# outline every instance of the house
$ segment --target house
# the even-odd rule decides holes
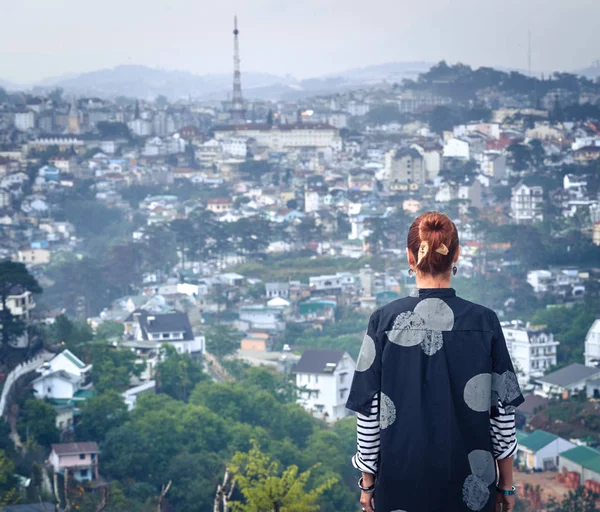
[[[299,393],[298,403],[315,416],[332,422],[347,416],[348,412],[345,405],[349,392],[351,382],[355,369],[355,362],[346,352],[337,350],[315,350],[311,349],[305,351],[295,367],[294,372]]]
[[[228,212],[232,209],[233,205],[231,199],[227,198],[209,198],[207,201],[206,209],[214,213],[224,213]]]
[[[172,346],[180,353],[185,353],[195,355],[201,355],[205,350],[205,336],[194,336],[188,315],[181,312],[173,312],[160,314],[138,309],[131,314],[125,321],[124,345],[141,350],[156,352],[162,344],[168,344]]]
[[[531,378],[542,377],[545,371],[557,364],[557,348],[560,343],[554,340],[553,334],[544,327],[533,327],[529,323],[523,326],[522,322],[505,322],[501,324],[507,347],[514,363],[519,381],[522,386],[527,386],[530,382]]]
[[[517,428],[521,428],[527,424],[537,413],[546,407],[549,402],[547,398],[534,394],[529,394],[524,397],[525,401],[515,410],[515,417]]]
[[[49,462],[55,473],[64,474],[66,470],[73,478],[79,482],[90,482],[99,479],[98,468],[98,458],[100,451],[97,442],[84,442],[80,443],[70,443],[52,444],[49,458]]]
[[[266,283],[265,288],[266,286],[266,297],[270,299],[272,298],[279,297],[286,299],[289,297],[289,283],[277,282],[270,283]]]
[[[556,397],[567,397],[573,394],[577,394],[580,392],[586,392],[587,384],[590,381],[596,380],[600,378],[600,368],[592,367],[588,367],[582,364],[576,363],[534,380],[542,388],[534,390],[536,394],[549,398]]]
[[[519,441],[517,460],[519,462],[529,469],[555,470],[559,466],[559,455],[563,452],[575,448],[574,444],[555,435],[542,430],[536,430],[523,439]]]
[[[600,319],[596,319],[590,328],[585,339],[585,365],[589,367],[598,367],[600,364]]]
[[[582,484],[587,480],[591,480],[600,483],[600,451],[586,446],[578,446],[562,452],[559,457],[559,471],[575,472],[580,475],[580,481]]]
[[[514,222],[518,224],[525,224],[543,221],[543,213],[544,205],[543,188],[540,186],[528,186],[522,181],[512,188],[511,205],[511,214]]]
[[[41,375],[32,382],[32,385],[37,399],[60,400],[71,400],[85,394],[81,391],[89,391],[92,387],[91,375],[92,365],[87,365],[68,350],[64,350],[49,361],[42,364],[36,371]]]

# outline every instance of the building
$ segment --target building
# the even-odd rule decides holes
[[[14,119],[15,129],[25,132],[29,130],[33,130],[35,127],[35,116],[34,112],[30,111],[24,112],[17,112]]]
[[[393,152],[386,157],[386,163],[389,179],[389,188],[391,192],[413,190],[424,184],[427,179],[425,168],[425,162],[419,151],[413,148],[405,148]]]
[[[214,127],[215,138],[220,141],[234,136],[255,139],[257,146],[265,146],[272,152],[287,151],[303,148],[314,148],[323,150],[333,145],[341,143],[338,130],[329,124],[305,123],[270,125],[264,124],[250,124]]]
[[[585,343],[585,365],[589,367],[596,367],[600,366],[600,319],[596,319],[590,328],[586,336]]]
[[[346,352],[337,350],[311,350],[305,351],[295,367],[294,372],[296,376],[296,384],[299,390],[299,396],[298,403],[315,416],[332,422],[347,416],[348,412],[345,406],[355,368],[355,362]]]
[[[596,380],[600,378],[600,368],[590,367],[578,363],[574,363],[566,367],[544,376],[535,379],[536,383],[542,387],[535,390],[536,394],[549,398],[558,397],[566,398],[574,394],[578,394],[581,392],[587,392],[587,386],[588,382]]]
[[[98,461],[100,450],[96,442],[83,442],[81,443],[70,443],[52,444],[49,458],[49,462],[55,473],[64,474],[67,470],[69,475],[79,482],[89,482],[98,480],[99,476],[98,471]]]
[[[560,343],[554,340],[553,334],[544,328],[533,327],[528,324],[524,325],[520,322],[503,322],[502,327],[508,349],[514,363],[519,382],[523,386],[527,386],[532,378],[543,377],[545,370],[557,365],[557,347]]]
[[[57,400],[71,400],[75,398],[84,397],[87,395],[84,391],[89,391],[92,387],[92,382],[91,375],[92,365],[87,365],[68,350],[65,350],[57,355],[51,360],[41,365],[36,371],[41,375],[33,381],[32,384],[36,398],[40,399]]]
[[[575,448],[574,444],[555,435],[542,430],[537,430],[519,440],[517,460],[519,462],[529,469],[555,470],[559,466],[559,455],[563,452]]]
[[[559,457],[559,471],[575,472],[579,474],[581,484],[588,480],[600,483],[600,451],[586,446],[578,446],[562,452]]]
[[[543,209],[544,205],[543,188],[540,186],[528,186],[522,181],[512,188],[511,207],[511,214],[514,222],[518,224],[525,224],[543,221]]]
[[[271,283],[266,283],[265,287],[266,289],[266,297],[269,299],[279,297],[286,299],[289,297],[289,290],[290,286],[289,283],[281,282],[273,282]]]
[[[225,213],[231,211],[233,204],[230,198],[209,198],[207,201],[206,209],[214,213]]]
[[[180,353],[199,355],[205,352],[205,336],[194,336],[187,313],[177,312],[160,314],[138,309],[131,314],[125,321],[125,345],[129,347],[156,351],[165,343],[172,346]],[[140,345],[138,348],[136,343]]]

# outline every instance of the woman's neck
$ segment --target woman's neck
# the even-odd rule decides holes
[[[451,288],[451,279],[449,275],[436,276],[434,277],[430,275],[424,275],[417,272],[416,281],[417,288]]]

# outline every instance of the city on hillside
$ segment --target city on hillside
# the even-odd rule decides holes
[[[516,411],[518,446],[514,470],[520,511],[596,510],[600,492],[600,80],[561,72],[544,75],[440,62],[410,78],[377,81],[291,99],[257,99],[246,93],[240,59],[246,34],[236,23],[233,80],[226,100],[159,96],[151,98],[89,94],[73,88],[0,89],[0,335],[0,511],[215,511],[264,509],[228,507],[249,481],[231,477],[253,463],[265,474],[295,476],[303,485],[297,500],[307,507],[281,510],[356,511],[356,472],[349,463],[356,449],[355,415],[345,407],[369,315],[380,307],[409,294],[417,287],[406,260],[407,230],[420,213],[432,210],[448,213],[458,228],[461,251],[452,285],[461,296],[496,311],[526,401]]]

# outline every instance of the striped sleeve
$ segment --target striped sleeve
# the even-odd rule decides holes
[[[352,461],[354,467],[359,470],[366,473],[377,474],[380,448],[379,398],[377,393],[372,399],[370,415],[364,415],[357,412],[357,453],[353,456]]]
[[[490,419],[490,433],[492,442],[494,458],[497,460],[502,460],[514,455],[516,452],[518,445],[516,437],[515,415],[514,412],[507,413],[505,408],[498,401],[498,411]]]

